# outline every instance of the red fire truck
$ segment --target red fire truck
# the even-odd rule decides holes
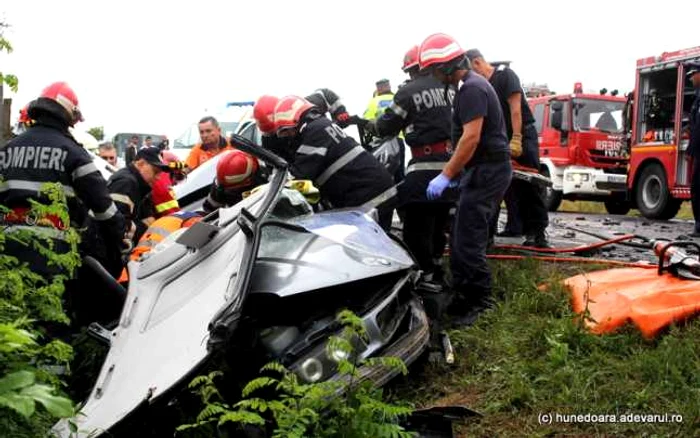
[[[685,64],[689,61],[700,61],[700,47],[664,53],[658,56],[637,60],[635,90],[627,128],[631,153],[628,177],[629,198],[646,218],[669,219],[675,216],[684,200],[690,199],[690,187],[692,163],[686,152],[689,141],[688,127],[689,123],[689,113],[694,97],[692,85],[685,75],[686,69]]]
[[[540,149],[541,173],[551,178],[553,185],[548,189],[545,201],[550,211],[555,211],[563,199],[576,200],[603,201],[610,214],[626,214],[631,207],[627,199],[627,172],[628,156],[623,147],[623,122],[622,117],[626,99],[617,95],[617,91],[608,92],[604,88],[599,94],[583,93],[582,83],[576,83],[572,94],[553,94],[542,92],[541,87],[532,92],[526,86],[525,91],[529,97],[528,102],[536,121],[536,127],[539,135]]]

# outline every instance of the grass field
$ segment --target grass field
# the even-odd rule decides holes
[[[563,212],[598,213],[603,214],[607,214],[603,202],[575,201],[567,201],[563,201],[558,211]],[[680,210],[676,216],[677,219],[693,219],[693,216],[690,202],[683,202]],[[638,210],[632,210],[627,214],[633,216],[641,216]]]
[[[675,327],[654,341],[645,341],[632,326],[612,335],[599,336],[590,334],[579,325],[580,320],[570,311],[569,296],[559,280],[581,272],[580,267],[545,264],[530,260],[521,262],[493,263],[495,287],[499,303],[496,309],[488,312],[472,327],[449,332],[457,353],[456,365],[429,365],[417,371],[391,391],[395,397],[409,400],[421,406],[437,404],[462,404],[483,414],[482,418],[470,420],[458,427],[460,437],[531,436],[677,436],[681,437],[700,436],[700,321],[695,320],[682,327]],[[558,423],[540,424],[540,415],[621,414],[682,414],[682,423],[631,424],[627,423]],[[540,292],[536,286],[544,282],[553,285],[548,292]]]

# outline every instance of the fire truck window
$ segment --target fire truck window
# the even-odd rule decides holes
[[[581,131],[589,131],[593,130],[602,131],[608,133],[620,133],[622,130],[622,112],[624,108],[624,102],[601,100],[603,99],[576,99],[574,102],[574,129]]]
[[[544,114],[544,109],[545,105],[543,104],[536,104],[533,109],[533,114],[535,121],[535,126],[538,134],[541,134],[543,126]]]
[[[570,123],[571,115],[571,105],[570,101],[562,101],[562,124],[561,131],[571,131],[571,121]],[[550,106],[549,115],[549,127],[552,127],[551,123],[553,119],[552,115],[554,111],[551,104]]]
[[[640,101],[638,117],[639,125],[637,132],[637,141],[672,141],[672,137],[675,121],[676,89],[677,81],[677,68],[672,68],[640,74],[640,90],[644,90],[640,97]]]

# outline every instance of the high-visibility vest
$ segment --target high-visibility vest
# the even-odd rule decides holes
[[[151,251],[156,245],[162,241],[172,233],[182,228],[187,228],[191,226],[202,219],[201,215],[193,212],[179,211],[177,213],[157,219],[153,222],[139,240],[138,244],[130,253],[129,259],[133,261],[139,260],[143,254]],[[128,274],[125,267],[118,281],[121,283],[128,281]]]
[[[391,94],[384,94],[373,97],[368,106],[363,116],[364,119],[371,120],[375,120],[382,116],[384,112],[391,104],[393,102],[394,94],[390,93]]]

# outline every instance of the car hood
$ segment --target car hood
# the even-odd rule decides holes
[[[150,403],[187,378],[206,360],[211,349],[211,338],[216,337],[212,327],[216,326],[231,330],[235,323],[231,318],[241,307],[250,282],[244,278],[249,277],[255,252],[251,244],[257,234],[249,225],[240,225],[242,217],[252,217],[241,212],[243,208],[254,217],[262,216],[276,196],[268,186],[233,207],[221,210],[218,220],[208,225],[215,232],[206,243],[192,249],[179,242],[199,224],[163,241],[163,246],[142,262],[130,262],[128,266],[130,282],[126,302],[117,327],[112,333],[111,346],[93,390],[78,416],[72,420],[85,435],[102,432],[113,426],[142,404]],[[68,420],[58,423],[54,429],[60,436],[72,436]]]

